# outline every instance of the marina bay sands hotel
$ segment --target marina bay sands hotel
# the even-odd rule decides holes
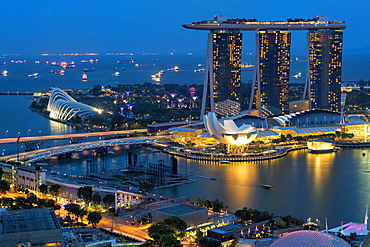
[[[197,22],[190,24],[184,24],[183,27],[190,29],[211,31],[208,36],[207,54],[203,97],[201,113],[201,118],[209,111],[215,112],[220,116],[228,116],[240,114],[240,97],[242,42],[242,31],[256,31],[256,60],[249,109],[255,109],[256,115],[265,116],[276,116],[291,113],[288,97],[289,92],[291,31],[298,30],[307,30],[308,58],[307,74],[303,98],[298,104],[302,104],[301,109],[325,109],[339,112],[341,101],[341,78],[343,34],[342,30],[346,28],[345,21],[329,21],[327,17],[319,17],[307,20],[299,19],[287,21],[260,21],[240,19],[229,20],[223,16],[215,16],[214,20]]]

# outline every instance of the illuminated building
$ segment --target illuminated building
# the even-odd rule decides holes
[[[215,30],[208,34],[207,60],[205,72],[205,77],[202,106],[201,111],[201,118],[208,112],[212,111],[221,116],[226,116],[239,114],[240,110],[239,96],[240,84],[242,35],[238,30],[230,30],[226,31],[222,30]]]
[[[341,85],[342,50],[343,33],[339,30],[327,29],[329,30],[310,30],[307,35],[308,39],[309,63],[309,77],[306,83],[305,92],[305,97],[310,100],[311,105],[311,109],[314,108],[326,109],[334,111],[340,111]]]
[[[255,83],[252,88],[250,105],[250,109],[255,108],[260,110],[260,115],[280,115],[289,113],[289,104],[288,100],[289,86],[290,52],[291,34],[287,31],[260,31],[256,34],[257,44],[257,57],[255,75]],[[266,114],[261,114],[262,110]]]
[[[222,107],[217,107],[216,101],[221,102],[226,99],[221,93],[226,95],[234,102],[238,102],[238,89],[240,85],[240,71],[236,66],[240,65],[241,39],[240,31],[257,31],[256,38],[256,59],[254,84],[252,88],[251,101],[249,107],[258,109],[258,116],[273,116],[289,113],[288,95],[289,91],[290,43],[291,36],[290,31],[297,30],[308,30],[309,52],[309,77],[306,84],[304,99],[312,100],[310,108],[318,108],[339,111],[340,107],[340,88],[342,57],[342,30],[346,28],[346,24],[342,21],[329,21],[327,17],[319,17],[304,21],[300,20],[280,21],[261,21],[241,19],[228,20],[225,16],[216,16],[214,20],[196,22],[182,25],[186,28],[197,30],[207,30],[211,32],[208,37],[207,60],[201,116],[201,120],[205,114],[210,111],[218,113]],[[235,115],[238,104],[227,106],[230,111],[223,115]],[[224,66],[229,62],[228,71]]]

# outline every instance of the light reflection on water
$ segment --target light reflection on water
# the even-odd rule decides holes
[[[352,149],[343,149],[335,153],[321,154],[311,154],[304,150],[295,151],[280,159],[252,162],[221,164],[217,162],[197,161],[186,160],[178,157],[179,172],[204,176],[218,179],[216,180],[197,178],[196,182],[179,186],[161,189],[153,192],[168,198],[176,198],[185,196],[191,199],[196,198],[203,198],[211,200],[219,199],[233,211],[245,207],[268,211],[283,216],[289,214],[305,219],[309,217],[323,221],[325,217],[329,217],[329,225],[334,226],[339,225],[341,221],[353,221],[360,222],[364,221],[365,207],[370,201],[370,188],[369,184],[370,174],[366,171],[370,171],[370,150]],[[52,165],[60,164],[57,168],[61,173],[69,174],[71,167],[77,167],[75,173],[85,174],[86,170],[86,161],[85,160],[52,161]],[[119,151],[119,155],[109,156],[108,154],[106,161],[108,169],[126,168],[127,151]],[[163,154],[157,154],[145,151],[138,151],[138,162],[145,152],[150,163],[156,163],[161,159],[165,160],[165,164],[170,164],[170,156]],[[262,189],[261,184],[269,184],[274,186],[275,190]],[[368,153],[365,157],[361,156],[362,151]]]

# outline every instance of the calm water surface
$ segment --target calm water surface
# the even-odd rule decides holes
[[[218,179],[212,180],[197,177],[196,182],[179,186],[162,189],[152,192],[168,198],[186,197],[191,199],[196,198],[204,198],[210,200],[220,199],[233,211],[245,207],[268,211],[283,216],[289,214],[305,219],[309,217],[323,221],[325,217],[329,217],[329,225],[334,226],[339,225],[341,221],[353,221],[360,222],[364,221],[365,207],[370,201],[370,149],[343,149],[335,153],[325,154],[311,154],[306,151],[295,151],[280,159],[256,162],[233,163],[226,165],[216,162],[192,161],[179,158],[179,172],[209,177]],[[50,170],[64,174],[86,174],[86,160],[81,159],[70,161],[50,161]],[[126,151],[119,151],[117,156],[107,156],[107,169],[126,168]],[[155,154],[145,151],[138,151],[139,162],[143,160],[141,155],[145,153],[148,158],[148,162],[155,163],[162,159],[166,164],[170,164],[169,156],[164,154]],[[274,186],[275,190],[262,189],[261,184],[269,184]],[[367,154],[364,158],[362,152]]]

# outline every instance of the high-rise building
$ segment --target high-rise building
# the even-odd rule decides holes
[[[327,29],[329,30],[310,30],[307,35],[308,39],[309,65],[309,76],[306,83],[305,92],[305,98],[309,99],[311,109],[314,108],[325,109],[335,111],[340,111],[341,97],[341,78],[342,56],[342,47],[343,33],[339,30]]]
[[[260,109],[260,115],[279,115],[289,113],[289,103],[288,99],[289,89],[290,54],[291,34],[287,31],[260,31],[256,34],[257,48],[255,74],[255,82],[252,88],[250,104],[250,109],[255,108]]]
[[[201,118],[209,111],[215,112],[222,116],[235,115],[240,111],[239,97],[241,53],[241,31],[257,31],[256,37],[256,53],[255,76],[253,81],[250,105],[250,109],[257,108],[260,115],[264,116],[285,114],[289,113],[289,103],[288,99],[289,89],[290,51],[291,37],[290,30],[308,30],[309,54],[309,61],[308,76],[305,91],[305,99],[310,99],[310,109],[317,108],[339,111],[340,105],[340,96],[342,49],[342,30],[346,28],[346,24],[342,21],[329,21],[327,17],[319,17],[305,20],[301,19],[282,21],[258,21],[254,19],[228,19],[223,16],[218,16],[214,20],[197,22],[183,25],[185,28],[210,31],[208,38],[207,59],[203,98],[202,103]]]
[[[215,30],[208,34],[207,61],[206,60],[205,80],[202,105],[201,116],[203,116],[211,111],[220,116],[226,116],[235,115],[240,112],[240,108],[239,97],[240,99],[241,61],[242,35],[239,30]]]

